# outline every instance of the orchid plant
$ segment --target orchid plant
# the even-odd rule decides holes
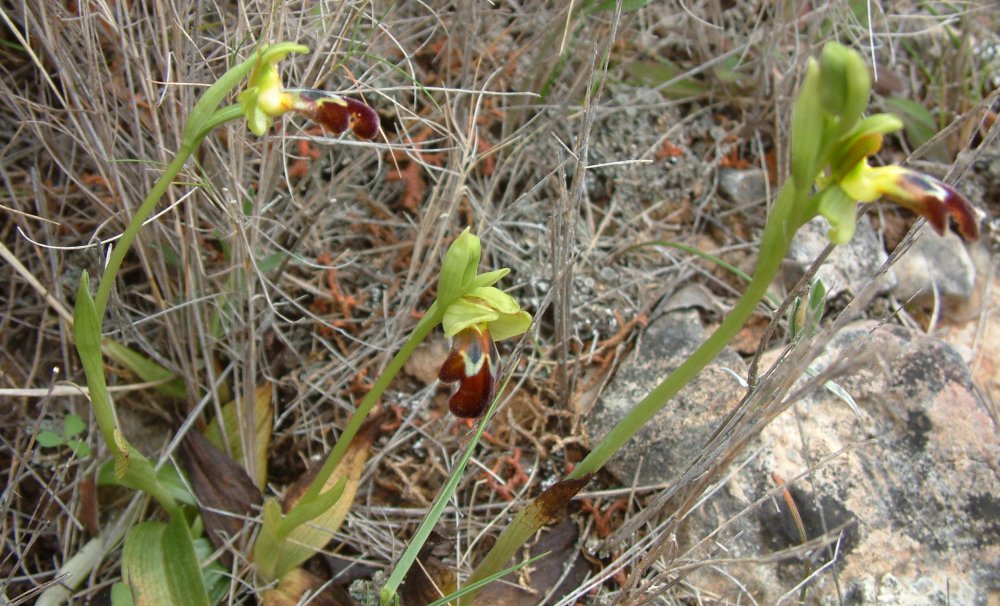
[[[642,400],[637,403],[592,451],[568,474],[567,481],[585,479],[598,471],[630,438],[721,352],[743,327],[776,276],[798,229],[818,215],[829,221],[828,240],[837,246],[850,240],[854,233],[858,204],[884,198],[927,218],[940,234],[947,228],[949,216],[955,220],[960,234],[970,241],[978,237],[977,212],[958,191],[934,178],[900,166],[872,167],[868,160],[881,149],[884,136],[902,128],[903,124],[894,114],[878,114],[862,118],[870,96],[871,82],[868,69],[859,53],[832,41],[824,46],[818,61],[811,58],[793,110],[791,123],[790,174],[773,202],[762,237],[755,272],[741,298],[710,337]],[[531,505],[522,510],[506,528],[466,582],[472,585],[495,574],[546,521],[533,513]],[[475,590],[461,597],[460,604],[474,604]]]
[[[104,374],[104,355],[119,357],[124,348],[101,337],[106,307],[118,272],[141,227],[195,151],[214,129],[236,119],[246,119],[250,130],[262,136],[276,118],[290,112],[303,114],[335,134],[350,129],[360,138],[373,138],[379,133],[379,119],[374,110],[359,101],[314,90],[285,90],[275,64],[291,53],[308,53],[308,47],[286,42],[260,48],[250,58],[230,68],[203,94],[190,113],[178,152],[156,182],[109,255],[95,296],[91,295],[88,273],[81,275],[73,317],[74,340],[83,366],[95,419],[114,460],[114,482],[152,496],[169,515],[169,522],[149,521],[132,526],[125,541],[122,569],[127,586],[119,585],[113,593],[114,603],[210,604],[205,574],[199,563],[195,540],[202,530],[201,522],[191,523],[187,505],[194,503],[191,495],[168,474],[160,473],[151,461],[130,444],[120,428]],[[306,521],[323,513],[315,499],[300,510],[295,525],[280,516],[267,517],[273,527],[261,536],[280,537]],[[247,78],[247,82],[237,104],[218,107]],[[327,492],[319,505],[331,506],[341,494],[333,490]],[[72,568],[82,565],[72,560],[65,567]]]

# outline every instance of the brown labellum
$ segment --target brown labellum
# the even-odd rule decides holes
[[[454,415],[464,418],[476,418],[484,413],[494,398],[496,381],[500,373],[499,357],[494,341],[485,327],[470,327],[460,332],[454,339],[451,351],[439,371],[439,378],[443,383],[458,382],[459,387],[449,400],[449,409]]]
[[[364,103],[352,98],[339,96],[315,90],[305,90],[300,92],[300,97],[303,102],[298,109],[329,131],[339,134],[350,128],[355,135],[364,139],[372,139],[378,134],[380,122],[378,114],[370,107]]]

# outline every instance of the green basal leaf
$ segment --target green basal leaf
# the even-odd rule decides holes
[[[182,516],[175,516],[168,522],[153,521],[141,523],[132,528],[125,542],[122,555],[122,575],[136,606],[206,606],[210,604],[191,536]]]
[[[112,606],[135,606],[135,602],[133,601],[131,589],[127,584],[121,582],[117,582],[112,585],[111,592],[111,602]]]
[[[37,443],[44,448],[53,448],[62,446],[65,442],[63,436],[49,430],[41,430],[35,437]]]
[[[83,432],[86,426],[82,418],[78,415],[74,414],[70,414],[65,417],[63,421],[63,436],[67,438],[73,437]]]
[[[102,340],[102,349],[107,356],[133,373],[145,382],[160,383],[153,389],[162,394],[180,400],[185,399],[187,394],[184,381],[173,372],[155,362],[146,356],[109,338]]]
[[[229,589],[231,582],[231,574],[216,560],[202,567],[202,574],[205,587],[211,604],[221,604]],[[193,541],[196,557],[199,562],[207,562],[215,551],[214,547],[206,537],[202,536]]]
[[[253,557],[258,573],[264,579],[278,579],[277,573],[279,561],[281,541],[277,538],[277,531],[280,524],[282,515],[281,506],[274,497],[265,499],[262,510],[263,516],[261,527],[253,548]]]
[[[288,538],[289,534],[299,526],[315,518],[332,507],[340,498],[346,486],[347,478],[341,477],[333,487],[322,493],[315,499],[304,499],[289,511],[280,522],[276,534],[277,538],[282,541]]]

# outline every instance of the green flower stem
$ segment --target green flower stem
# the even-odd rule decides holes
[[[797,208],[808,208],[812,206],[795,189],[794,180],[790,178],[779,194],[762,237],[761,248],[753,277],[742,295],[729,314],[704,343],[700,346],[675,370],[629,411],[626,415],[569,475],[566,479],[578,479],[597,472],[647,422],[706,366],[710,364],[743,327],[767,292],[779,270],[796,231],[805,221],[800,217],[791,218],[792,211]]]
[[[796,231],[815,214],[816,196],[809,197],[809,188],[796,188],[794,180],[790,176],[776,198],[761,240],[761,247],[755,272],[744,293],[726,318],[705,342],[679,367],[630,410],[602,441],[567,476],[567,480],[579,479],[596,472],[650,419],[707,365],[712,362],[745,324],[762,298],[766,296],[769,287],[779,270]],[[469,578],[470,582],[488,577],[497,572],[543,524],[544,520],[537,516],[523,515],[530,507],[519,512]],[[464,605],[474,599],[474,591],[463,600]]]
[[[296,508],[317,498],[326,482],[339,463],[353,439],[376,403],[416,348],[442,320],[444,307],[435,303],[427,311],[404,344],[382,372],[352,415],[337,442]]]
[[[769,254],[760,258],[752,280],[730,313],[706,341],[700,346],[671,374],[630,410],[627,414],[569,475],[567,479],[578,479],[589,473],[595,473],[647,422],[706,366],[710,364],[743,327],[767,291],[781,265],[788,245],[771,246]]]
[[[107,302],[116,277],[122,263],[144,222],[152,213],[156,205],[166,192],[174,178],[178,175],[182,168],[197,146],[197,142],[193,147],[182,146],[155,184],[133,217],[122,236],[115,244],[101,278],[95,298],[96,316],[103,322]]]

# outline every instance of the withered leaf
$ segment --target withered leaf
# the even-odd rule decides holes
[[[539,603],[545,596],[550,595],[550,602],[557,601],[584,582],[588,573],[588,565],[580,553],[577,544],[579,534],[577,525],[567,519],[541,531],[537,541],[530,546],[527,557],[535,557],[547,553],[547,557],[541,559],[519,573],[519,579],[527,584],[527,588],[507,583],[493,583],[484,588],[477,598],[477,602],[494,606],[530,606]],[[516,563],[512,560],[508,565]]]
[[[456,590],[456,576],[454,570],[448,566],[434,553],[437,547],[442,546],[447,547],[443,538],[433,531],[418,554],[417,560],[408,572],[400,588],[400,596],[402,600],[403,606],[424,606],[450,594]]]
[[[192,431],[186,434],[180,445],[181,462],[187,472],[194,493],[198,500],[207,536],[217,548],[225,545],[226,537],[238,534],[244,527],[246,517],[252,515],[255,507],[259,507],[262,501],[262,495],[241,465],[225,454],[198,432]]]
[[[339,585],[332,583],[324,585],[322,579],[301,568],[296,568],[285,574],[279,582],[277,587],[261,594],[260,599],[261,606],[295,606],[302,603],[302,599],[309,591],[308,602],[311,606],[357,606],[357,602],[352,599],[347,591]],[[322,588],[319,594],[312,593]]]
[[[361,427],[323,487],[324,492],[330,490],[340,482],[344,482],[343,492],[334,505],[308,522],[295,527],[280,545],[278,554],[270,553],[271,558],[279,564],[275,571],[277,577],[284,572],[300,565],[328,544],[343,522],[353,502],[370,449],[380,426],[386,419],[380,414],[368,419]],[[290,511],[304,496],[321,465],[317,465],[288,489],[282,504],[284,512]]]
[[[525,512],[525,516],[533,517],[540,521],[540,525],[553,524],[561,519],[561,513],[571,500],[591,479],[592,474],[588,474],[582,478],[560,481],[548,488],[528,505]]]

